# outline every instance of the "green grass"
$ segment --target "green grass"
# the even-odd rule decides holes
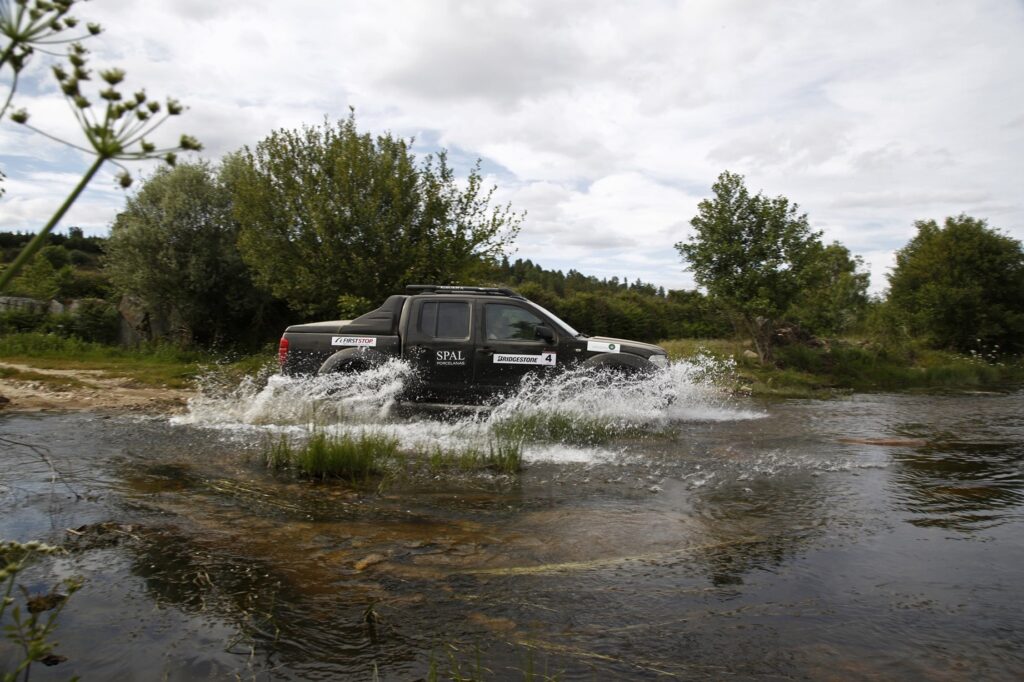
[[[260,453],[260,457],[264,465],[268,468],[275,470],[282,470],[288,468],[295,459],[295,451],[289,438],[285,435],[281,435],[278,439],[268,439]]]
[[[353,482],[366,481],[371,477],[384,473],[387,461],[395,457],[398,451],[398,441],[394,437],[376,433],[365,433],[355,436],[344,434],[337,436],[328,436],[321,432],[314,434],[304,446],[296,451],[295,458],[296,466],[301,473],[315,480],[325,480],[331,478],[345,479]]]
[[[69,390],[87,386],[77,378],[50,374],[29,370],[24,370],[8,367],[0,367],[0,378],[26,382],[37,382],[46,385],[55,390]]]
[[[355,483],[362,482],[385,473],[390,462],[398,457],[398,441],[394,437],[379,433],[368,432],[357,435],[345,434],[334,436],[317,431],[302,446],[296,446],[285,436],[267,441],[259,456],[267,467],[277,470],[293,468],[301,475],[315,480],[342,479]]]
[[[486,470],[507,474],[515,474],[523,468],[523,441],[519,439],[496,435],[489,439],[486,447],[470,446],[448,449],[437,446],[423,450],[418,453],[419,458],[425,462],[430,472],[436,474],[454,471],[468,472]]]
[[[485,462],[487,467],[501,473],[513,474],[521,470],[523,462],[523,440],[512,437],[505,437],[496,435],[488,442],[488,452]]]
[[[246,356],[229,363],[207,352],[182,348],[169,344],[149,344],[131,348],[113,346],[47,334],[28,332],[0,335],[0,361],[25,364],[44,369],[79,369],[100,370],[112,376],[127,376],[140,385],[185,388],[193,386],[196,378],[213,366],[219,371],[240,377],[272,362],[272,355],[268,353]]]
[[[503,439],[536,442],[555,442],[569,445],[586,446],[604,445],[616,439],[645,436],[647,432],[639,426],[620,423],[614,420],[553,412],[549,413],[529,413],[515,414],[497,421],[492,426],[492,433]]]
[[[790,397],[818,397],[838,392],[867,391],[966,389],[1004,386],[1024,381],[1024,364],[1019,358],[993,364],[979,359],[950,352],[911,347],[898,350],[884,349],[859,339],[831,340],[827,348],[794,345],[775,348],[775,365],[763,365],[756,359],[743,355],[748,348],[741,340],[695,340],[683,339],[661,342],[673,359],[688,358],[702,351],[718,359],[735,361],[735,378],[737,385],[754,394]]]
[[[316,480],[340,479],[355,483],[365,482],[377,477],[395,474],[401,476],[400,470],[413,462],[420,462],[432,475],[456,471],[466,472],[485,471],[513,474],[521,470],[523,463],[523,441],[493,435],[484,446],[467,446],[455,448],[422,448],[412,453],[400,451],[398,439],[383,433],[367,432],[358,435],[344,434],[332,436],[317,430],[305,443],[297,444],[286,435],[267,438],[258,454],[259,461],[268,468],[277,471],[291,470],[300,476]]]

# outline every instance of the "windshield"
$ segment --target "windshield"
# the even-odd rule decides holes
[[[562,320],[556,315],[539,305],[531,301],[527,301],[530,305],[539,310],[553,322],[560,327],[563,332],[567,333],[573,337],[577,337],[582,335],[570,325]]]

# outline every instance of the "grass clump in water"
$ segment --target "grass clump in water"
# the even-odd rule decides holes
[[[523,465],[523,439],[495,435],[489,440],[486,449],[476,446],[469,446],[453,449],[445,449],[440,446],[435,446],[431,449],[420,452],[431,473],[437,474],[454,470],[465,472],[488,470],[504,474],[513,474],[519,472]]]
[[[620,423],[609,419],[553,412],[551,413],[530,413],[516,414],[497,421],[492,425],[492,431],[498,439],[540,442],[556,442],[568,445],[585,446],[604,445],[616,439],[646,436],[646,431],[637,425]]]
[[[331,436],[319,432],[314,434],[304,446],[297,451],[295,459],[298,469],[307,476],[314,479],[343,478],[351,481],[364,480],[384,472],[387,461],[395,457],[398,451],[398,441],[393,437],[378,433],[363,433],[357,436],[346,434]]]
[[[275,470],[282,470],[287,468],[291,465],[295,458],[295,452],[290,440],[286,435],[281,435],[277,440],[272,439],[267,442],[261,452],[260,457],[264,465],[268,468]]]
[[[522,469],[524,440],[519,438],[495,435],[489,442],[486,463],[488,467],[502,473],[516,473]]]
[[[398,456],[398,440],[385,434],[368,432],[356,435],[344,434],[333,436],[317,431],[303,445],[295,447],[285,435],[276,441],[271,440],[264,448],[260,456],[267,467],[278,470],[292,467],[302,475],[315,480],[342,479],[354,482],[363,481],[386,472],[387,464]]]

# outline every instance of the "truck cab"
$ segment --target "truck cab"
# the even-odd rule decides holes
[[[282,369],[288,374],[314,370],[318,373],[364,369],[392,357],[402,357],[415,368],[417,397],[433,400],[485,396],[503,393],[518,386],[526,373],[548,375],[581,365],[634,372],[651,371],[668,364],[666,352],[657,346],[624,340],[584,336],[557,316],[510,289],[428,285],[408,286],[406,296],[392,296],[379,308],[356,319],[289,327],[282,338]]]

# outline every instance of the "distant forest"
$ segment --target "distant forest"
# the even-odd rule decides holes
[[[654,341],[667,338],[715,338],[732,335],[733,330],[728,318],[712,306],[705,295],[695,291],[672,291],[638,280],[631,283],[616,278],[602,279],[571,270],[567,273],[542,267],[530,260],[503,258],[497,265],[478,264],[477,274],[466,284],[485,284],[513,288],[588,333]],[[104,267],[108,237],[85,237],[81,229],[73,227],[65,234],[53,233],[34,263],[17,280],[10,294],[62,301],[77,299],[99,299],[116,308],[119,298]],[[289,323],[306,320],[278,305],[266,322],[261,341],[271,341]],[[10,262],[34,234],[25,232],[0,232],[0,250],[4,262]],[[362,302],[361,306],[346,312],[351,316],[362,312],[372,303]],[[26,320],[21,326],[32,326],[35,320]],[[397,292],[385,291],[382,296]]]

